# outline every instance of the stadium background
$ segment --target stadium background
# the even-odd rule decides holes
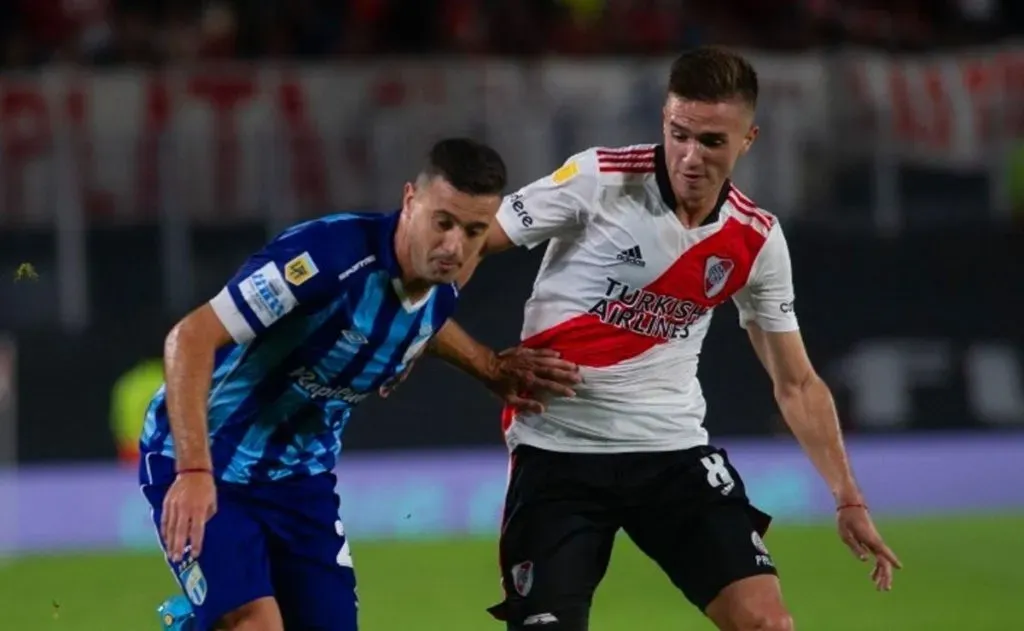
[[[855,468],[890,541],[907,565],[891,594],[879,596],[830,530],[831,500],[778,418],[767,382],[727,306],[715,319],[700,370],[709,405],[708,426],[743,471],[755,499],[780,519],[769,539],[801,628],[828,631],[1022,629],[1024,462],[1024,69],[1024,11],[1016,0],[783,1],[521,0],[165,2],[25,0],[0,8],[0,366],[0,605],[2,630],[140,631],[156,627],[155,605],[175,587],[161,564],[131,463],[143,406],[159,379],[162,336],[177,317],[213,294],[245,257],[286,224],[331,210],[390,210],[433,138],[458,134],[484,138],[503,151],[515,186],[542,175],[585,146],[657,141],[666,69],[673,52],[698,43],[727,44],[747,51],[762,76],[761,137],[735,176],[740,188],[783,220],[793,252],[800,318],[811,354],[836,393]],[[350,424],[340,471],[344,518],[352,534],[366,629],[495,629],[482,609],[498,598],[494,542],[506,468],[495,401],[461,373],[427,360],[390,400],[365,404]],[[709,628],[624,540],[597,600],[594,629]],[[471,332],[496,346],[513,345],[540,252],[514,252],[488,262],[468,288],[458,316]]]

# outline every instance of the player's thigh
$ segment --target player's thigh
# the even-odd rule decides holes
[[[206,525],[202,556],[194,557],[187,546],[184,558],[176,563],[167,559],[173,573],[192,605],[196,618],[197,631],[217,628],[220,623],[229,618],[234,621],[256,619],[270,626],[253,627],[260,629],[273,629],[275,609],[262,606],[245,606],[273,596],[266,540],[260,526],[239,503],[227,495],[221,494],[218,501],[218,511]],[[143,490],[153,509],[154,524],[159,534],[163,499],[167,487],[148,487]],[[166,544],[161,538],[161,544],[166,550]]]
[[[355,575],[346,541],[334,539],[329,551],[322,542],[309,542],[310,549],[301,551],[293,545],[279,547],[272,557],[272,575],[278,602],[280,606],[286,629],[298,629],[306,631],[358,631],[358,604]]]
[[[271,578],[286,628],[307,631],[356,631],[358,606],[355,574],[348,540],[339,516],[339,501],[332,484],[328,485],[313,485],[312,489],[303,489],[302,501],[295,505],[303,507],[301,512],[285,508],[268,517]]]
[[[548,629],[579,631],[586,630],[590,604],[595,590],[606,572],[618,524],[613,521],[614,510],[595,489],[590,461],[578,455],[558,454],[527,448],[518,448],[515,455],[505,505],[499,552],[505,600],[489,609],[493,616],[508,623],[510,629],[538,626]]]
[[[705,609],[705,614],[723,631],[793,631],[794,622],[784,603],[778,577],[773,575],[758,575],[737,580],[723,588]]]
[[[683,453],[669,465],[653,487],[641,494],[642,502],[625,517],[625,530],[638,547],[661,567],[672,581],[696,607],[704,611],[727,586],[751,577],[767,576],[774,582],[776,574],[774,563],[762,539],[771,517],[753,507],[747,498],[743,482],[723,451],[708,447]]]
[[[215,628],[219,631],[284,631],[284,625],[277,602],[273,597],[264,597],[248,603],[222,617]]]

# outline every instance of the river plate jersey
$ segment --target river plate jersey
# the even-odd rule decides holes
[[[210,304],[235,343],[217,351],[208,407],[211,451],[216,475],[223,481],[241,483],[275,480],[297,475],[313,475],[334,469],[341,447],[342,433],[353,407],[368,396],[392,385],[424,349],[428,341],[452,314],[458,295],[455,285],[438,285],[415,304],[403,293],[393,242],[399,214],[337,214],[290,227],[247,261]],[[165,387],[160,388],[149,406],[140,445],[144,459],[150,453],[173,458],[174,446],[168,422]]]
[[[503,425],[508,445],[527,444],[559,451],[604,452],[683,450],[709,441],[703,425],[706,407],[697,375],[698,357],[715,308],[731,299],[738,308],[741,327],[753,322],[771,333],[797,330],[788,248],[779,221],[727,182],[710,217],[700,227],[686,228],[674,214],[675,201],[661,145],[639,145],[620,148],[593,148],[574,156],[550,176],[530,184],[505,199],[496,217],[514,244],[532,248],[547,240],[548,246],[524,312],[522,339],[525,346],[559,350],[563,358],[581,365],[582,381],[574,398],[553,398],[541,414],[504,411]]]

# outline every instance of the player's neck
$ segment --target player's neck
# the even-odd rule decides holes
[[[692,201],[684,201],[677,199],[677,204],[675,213],[680,222],[687,228],[695,228],[701,226],[714,211],[718,203],[718,192],[714,196],[696,202]]]
[[[405,237],[405,232],[400,228],[396,231],[394,239],[395,257],[401,274],[399,279],[404,293],[412,302],[416,302],[427,294],[431,288],[432,284],[421,278],[416,277],[412,270],[411,254],[409,245]]]
[[[404,276],[400,279],[403,291],[408,299],[414,303],[418,302],[429,293],[433,285],[427,281],[415,278],[408,278]]]

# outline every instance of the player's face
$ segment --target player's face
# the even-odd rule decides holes
[[[683,204],[698,204],[717,197],[726,178],[730,176],[739,157],[748,151],[759,130],[753,123],[753,112],[750,106],[738,100],[710,102],[688,100],[670,94],[663,109],[663,126],[666,161],[674,191]]]
[[[437,177],[429,180],[421,180],[415,184],[406,184],[403,209],[404,218],[408,225],[410,263],[417,278],[435,284],[452,282],[467,263],[475,260],[484,245],[487,231],[497,212],[502,198],[496,195],[472,195],[458,191],[443,178]]]

